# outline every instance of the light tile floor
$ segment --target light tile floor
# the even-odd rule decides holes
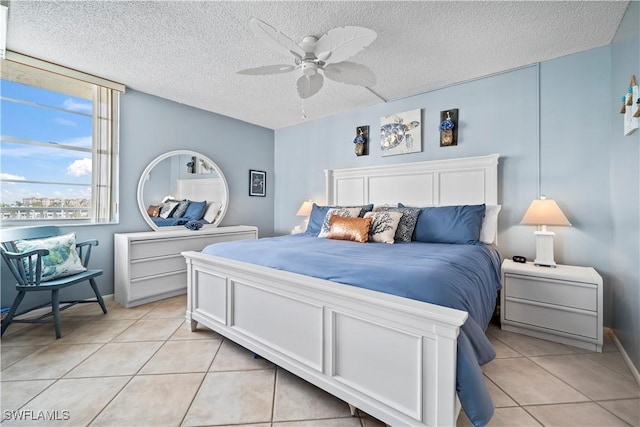
[[[186,297],[181,296],[129,309],[108,300],[109,314],[103,315],[96,304],[77,306],[63,312],[63,338],[55,340],[52,325],[12,324],[1,341],[1,403],[3,426],[23,425],[162,426],[241,425],[255,427],[379,427],[383,424],[363,413],[351,418],[348,405],[300,379],[205,328],[192,333],[184,321]],[[497,352],[496,359],[482,367],[496,410],[490,426],[640,426],[640,390],[610,338],[605,339],[604,353],[596,353],[503,331],[491,324],[487,333]],[[469,419],[461,412],[457,425],[469,426]],[[18,414],[31,419],[20,421],[10,418]],[[53,421],[38,419],[48,416],[58,419]]]

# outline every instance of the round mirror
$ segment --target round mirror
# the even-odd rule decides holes
[[[217,226],[222,220],[228,208],[228,184],[220,168],[209,158],[197,152],[186,150],[176,150],[161,155],[156,158],[146,167],[141,176],[138,185],[137,196],[139,209],[144,219],[154,230],[165,229],[169,227],[182,227],[190,221],[197,221],[206,226]]]

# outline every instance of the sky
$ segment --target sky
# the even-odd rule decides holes
[[[68,184],[86,184],[86,186],[29,184],[1,182],[0,202],[10,204],[28,197],[43,197],[69,199],[84,198],[91,199],[91,152],[61,149],[61,146],[83,147],[90,150],[92,145],[92,101],[4,80],[0,80],[0,93],[3,99],[0,102],[0,131],[2,138],[0,145],[0,178],[7,179],[57,182]],[[50,146],[45,147],[7,142],[6,137],[23,139],[45,143]],[[3,98],[13,98],[64,109],[64,111],[11,102]]]

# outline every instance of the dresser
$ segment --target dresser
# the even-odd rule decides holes
[[[180,253],[184,251],[199,251],[209,244],[246,239],[258,239],[258,228],[251,226],[205,227],[198,230],[178,229],[130,233],[114,234],[114,297],[117,302],[125,307],[131,307],[181,294],[186,293],[187,273],[185,258]]]
[[[534,266],[533,263],[518,263],[506,259],[502,264],[501,323],[502,329],[595,351],[601,352],[603,341],[603,284],[601,276],[593,268],[564,265],[559,265],[555,268]]]

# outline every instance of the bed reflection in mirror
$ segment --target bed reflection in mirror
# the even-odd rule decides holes
[[[228,207],[228,188],[226,180],[220,168],[209,158],[199,153],[186,150],[177,150],[159,156],[150,163],[141,176],[138,187],[138,201],[140,212],[147,223],[156,230],[162,227],[170,227],[183,226],[192,220],[204,225],[215,226],[221,222]]]

